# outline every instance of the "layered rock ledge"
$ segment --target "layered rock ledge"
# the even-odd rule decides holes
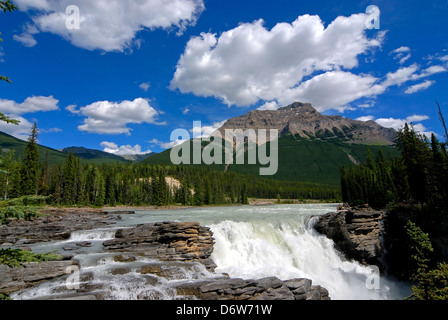
[[[191,296],[205,300],[330,300],[328,291],[320,286],[312,286],[312,281],[308,279],[294,279],[283,281],[275,277],[270,277],[256,280],[245,280],[237,278],[233,278],[217,280],[210,280],[199,282],[183,284],[177,287],[178,294],[185,296]]]
[[[63,260],[59,261],[51,261],[39,263],[37,262],[29,263],[25,263],[23,267],[17,268],[19,267],[12,268],[5,265],[0,265],[0,294],[4,294],[8,295],[20,290],[31,288],[42,283],[43,282],[67,275],[70,271],[70,267],[74,266],[78,266],[78,261],[74,260]]]
[[[0,225],[0,245],[6,246],[17,245],[24,245],[32,243],[53,241],[54,240],[64,240],[69,239],[73,231],[82,230],[88,230],[105,227],[114,224],[121,216],[104,211],[92,209],[47,209],[41,211],[42,216],[38,217],[32,221],[26,221],[23,219],[13,220],[4,225]]]
[[[205,265],[209,270],[213,271],[216,266],[210,258],[213,249],[214,241],[213,234],[209,228],[200,226],[198,222],[185,222],[181,223],[171,222],[161,222],[163,223],[145,224],[136,226],[136,227],[116,230],[115,239],[109,240],[102,243],[106,251],[116,251],[130,253],[154,258],[163,261],[197,261]]]
[[[319,217],[314,226],[315,230],[333,240],[337,249],[345,255],[349,259],[353,259],[360,262],[365,265],[375,265],[382,269],[383,267],[381,260],[383,253],[382,235],[383,229],[382,220],[385,215],[385,211],[381,211],[375,210],[367,206],[358,206],[352,208],[346,205],[340,206],[337,212],[331,212]]]

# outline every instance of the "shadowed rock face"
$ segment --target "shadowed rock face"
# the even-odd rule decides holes
[[[320,216],[314,227],[318,232],[325,235],[334,241],[337,249],[343,253],[347,258],[356,260],[366,265],[376,265],[381,268],[383,267],[380,259],[383,254],[383,247],[381,239],[381,235],[383,230],[382,222],[385,212],[374,210],[365,206],[360,206],[353,208],[345,207],[340,209],[334,213],[327,213],[326,215]]]
[[[256,130],[261,129],[279,129],[279,135],[291,133],[306,139],[313,137],[326,139],[329,138],[338,138],[343,140],[348,143],[365,144],[370,144],[393,145],[397,138],[397,133],[394,129],[385,128],[373,121],[366,122],[354,120],[340,116],[326,116],[321,114],[308,103],[295,102],[292,105],[274,110],[256,110],[239,117],[229,119],[219,130],[224,137],[225,129],[252,129]]]

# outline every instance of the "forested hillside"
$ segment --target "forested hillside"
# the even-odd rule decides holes
[[[336,200],[340,198],[340,190],[338,186],[331,186],[308,183],[275,181],[233,172],[220,172],[204,167],[191,167],[141,163],[110,162],[101,164],[85,163],[70,151],[65,160],[52,165],[40,157],[37,145],[37,128],[34,128],[24,151],[24,159],[16,162],[13,150],[2,155],[2,170],[0,174],[0,191],[3,199],[20,197],[24,195],[35,195],[50,196],[50,203],[65,205],[91,205],[98,206],[123,204],[128,205],[154,205],[158,206],[176,203],[192,205],[226,204],[231,203],[247,203],[249,197],[274,199],[280,197],[286,199],[315,199]],[[166,177],[176,179],[179,183],[176,188],[169,188]]]

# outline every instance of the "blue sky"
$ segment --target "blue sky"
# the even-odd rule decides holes
[[[448,83],[448,40],[445,21],[448,16],[448,1],[367,1],[213,0],[113,0],[15,0],[20,10],[13,13],[0,13],[0,31],[4,41],[0,45],[0,74],[10,77],[13,83],[0,82],[0,111],[21,120],[20,126],[0,124],[0,130],[25,139],[32,123],[36,121],[41,132],[38,142],[56,149],[72,146],[82,146],[117,153],[142,153],[150,150],[158,152],[170,146],[170,133],[177,128],[192,129],[193,121],[201,121],[206,135],[227,119],[258,109],[274,109],[296,101],[309,102],[324,114],[338,114],[355,119],[374,120],[385,126],[398,128],[411,120],[421,132],[434,132],[443,140],[443,134],[435,103],[437,98],[448,119],[447,87]],[[376,5],[381,11],[379,29],[367,29],[366,7]],[[65,13],[69,4],[79,7],[80,29],[68,29],[66,22],[77,16]]]

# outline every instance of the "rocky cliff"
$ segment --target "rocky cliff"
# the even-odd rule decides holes
[[[381,261],[383,254],[383,248],[382,238],[383,226],[382,222],[385,212],[374,210],[366,206],[360,206],[352,208],[347,206],[340,206],[337,212],[329,213],[319,217],[318,220],[314,226],[315,230],[333,240],[337,249],[341,252],[349,259],[353,259],[367,265],[375,265],[383,269],[383,265]]]
[[[326,116],[321,114],[308,103],[295,102],[291,105],[274,110],[258,110],[252,111],[242,116],[230,119],[219,129],[222,134],[228,129],[241,129],[245,130],[250,129],[278,129],[280,136],[289,133],[299,136],[306,139],[314,138],[327,139],[338,138],[347,143],[362,144],[370,144],[393,145],[397,137],[397,133],[394,129],[385,128],[373,121],[366,122],[354,120],[340,116]]]

